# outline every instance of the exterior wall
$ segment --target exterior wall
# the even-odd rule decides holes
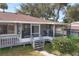
[[[79,23],[74,23],[74,22],[70,24],[70,29],[68,31],[70,35],[79,36]]]
[[[79,36],[79,32],[75,30],[71,29],[70,31],[70,35]]]

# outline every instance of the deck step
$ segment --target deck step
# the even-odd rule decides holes
[[[43,50],[44,45],[44,41],[42,40],[37,40],[33,42],[33,48],[37,50]]]

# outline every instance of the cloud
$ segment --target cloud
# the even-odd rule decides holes
[[[4,10],[0,9],[1,12]]]

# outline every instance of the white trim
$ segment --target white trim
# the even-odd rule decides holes
[[[53,39],[55,36],[55,25],[53,25]]]
[[[36,40],[40,40],[40,38],[38,37],[33,37],[33,39],[31,38],[24,38],[20,39],[20,42],[24,43],[22,42],[28,42],[26,43],[31,42],[33,41],[31,40],[35,41]],[[51,41],[53,40],[53,37],[46,36],[42,36],[41,38],[46,41],[46,40]]]
[[[22,24],[20,24],[20,39],[22,39]]]
[[[0,21],[2,24],[2,22],[5,23],[27,23],[38,24],[52,24],[52,22],[38,22],[26,21]]]
[[[47,21],[43,22],[45,21],[41,22],[43,21],[39,22],[29,21],[7,21],[9,20],[6,21],[0,20],[0,23],[22,23],[35,24],[54,24],[63,25],[67,25],[67,23],[61,23],[57,22]]]
[[[15,33],[16,35],[17,33],[17,25],[16,23],[14,27]]]
[[[16,34],[1,34],[0,36],[7,36],[14,35],[18,35]]]
[[[39,37],[41,37],[41,25],[39,23]]]
[[[32,39],[32,24],[30,24],[30,36]]]

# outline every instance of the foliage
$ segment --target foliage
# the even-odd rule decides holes
[[[46,42],[44,48],[44,50],[49,51],[47,52],[52,53],[53,48],[52,47],[52,43],[50,43]]]
[[[76,21],[79,21],[79,4],[74,4],[76,5],[69,5],[67,8],[66,14],[64,20],[64,22],[69,23]]]
[[[71,35],[68,37],[70,41],[71,40],[74,44],[75,43],[79,42],[79,37],[75,35]]]
[[[64,17],[63,22],[66,23],[71,23],[71,20],[69,19],[65,19]]]
[[[76,45],[75,47],[74,43],[72,43],[68,38],[64,38],[62,39],[55,39],[53,42],[53,49],[56,50],[60,51],[62,53],[69,53],[70,54],[75,51]]]
[[[64,36],[60,36],[62,37],[57,37],[51,42],[53,43],[46,43],[44,49],[50,53],[57,55],[71,55],[76,56],[77,55],[78,57],[79,53],[79,37],[75,36],[68,36],[70,37]]]
[[[23,4],[19,5],[21,6],[21,9],[16,11],[23,14],[30,14],[31,16],[38,17],[43,17],[41,18],[45,17],[46,18],[52,16],[53,14],[51,10],[52,10],[52,5],[48,3],[47,4],[41,3],[42,4],[38,3],[26,3],[28,4]]]
[[[8,5],[5,3],[0,3],[0,8],[4,10],[2,11],[5,12],[5,9],[8,9]]]
[[[67,5],[69,4],[67,3],[54,3],[54,13],[55,17],[54,15],[55,22],[56,20],[57,22],[60,17],[60,11],[64,14],[65,14]]]
[[[53,4],[47,3],[40,3],[42,4],[38,3],[34,3],[36,4],[32,3],[27,4],[29,3],[25,4],[22,4],[20,5],[21,7],[22,8],[16,11],[23,14],[30,14],[31,16],[44,18],[47,19],[51,18],[52,16],[54,21],[58,21],[60,12],[60,11],[64,10],[62,11],[66,10],[64,9],[66,5],[67,7],[67,3],[51,3]]]

